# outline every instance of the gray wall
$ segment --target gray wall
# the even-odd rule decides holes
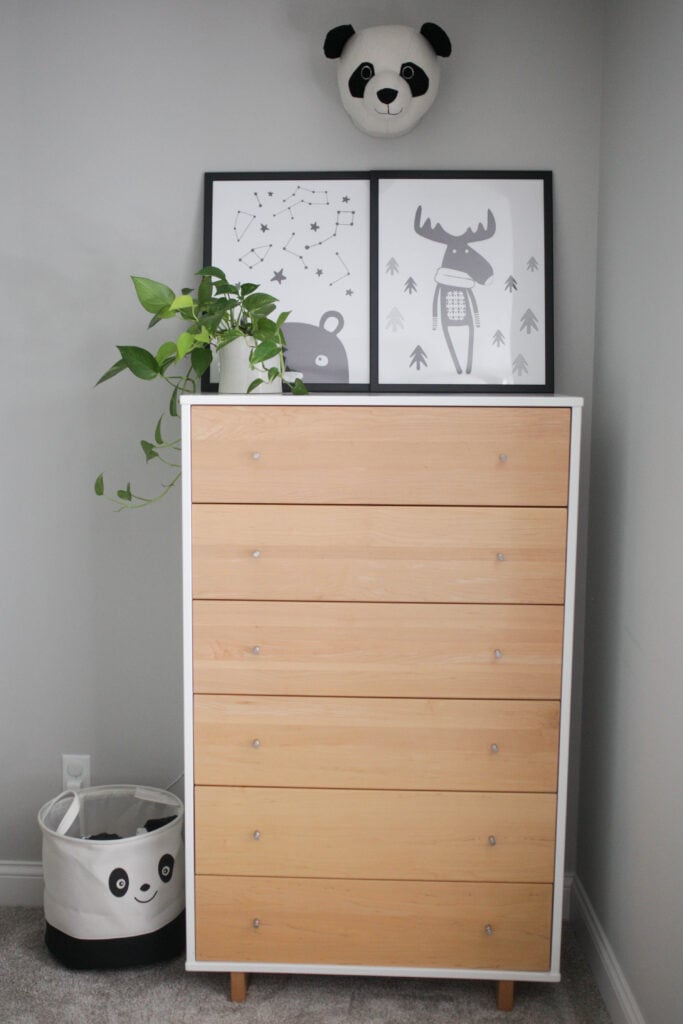
[[[590,396],[592,372],[599,131],[600,5],[589,0],[432,0],[428,11],[417,3],[299,0],[29,0],[5,4],[1,91],[13,142],[3,155],[5,217],[0,275],[4,285],[3,492],[2,662],[3,713],[0,723],[0,860],[40,858],[35,812],[61,786],[61,752],[91,753],[94,784],[126,780],[166,786],[181,772],[181,610],[179,494],[141,513],[119,513],[92,494],[93,478],[103,469],[111,483],[149,486],[137,442],[154,430],[157,395],[148,385],[121,377],[93,391],[93,383],[116,357],[115,344],[144,342],[146,317],[136,303],[127,275],[137,273],[184,286],[201,263],[202,175],[205,170],[291,170],[362,168],[550,169],[555,171],[557,391]],[[354,129],[337,99],[335,65],[322,56],[323,35],[336,24],[420,23],[428,18],[442,24],[452,37],[456,57],[444,65],[437,105],[412,134],[397,140],[373,140]]]
[[[681,542],[682,473],[681,468],[683,348],[681,344],[683,201],[683,6],[679,0],[616,0],[607,4],[600,207],[598,299],[590,515],[589,581],[585,664],[582,781],[578,875],[648,1024],[667,1024],[680,1019],[683,996],[683,884],[683,800],[680,728],[683,720],[681,597],[683,562]]]

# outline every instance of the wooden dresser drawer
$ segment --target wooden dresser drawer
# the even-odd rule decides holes
[[[275,697],[196,695],[194,699],[195,754],[195,784],[203,785],[466,790],[554,792],[556,788],[559,702],[533,701]]]
[[[271,600],[480,602],[536,604],[562,604],[564,596],[566,509],[332,506],[223,505],[194,505],[193,510],[193,597]]]
[[[475,793],[215,787],[197,787],[195,794],[196,868],[198,874],[348,878],[538,882],[553,882],[556,799],[553,793]]]
[[[276,602],[195,600],[193,610],[193,683],[195,692],[349,696],[397,696],[559,699],[564,611],[558,606]]]
[[[196,879],[196,948],[200,959],[240,962],[303,964],[352,964],[533,971],[549,969],[552,886],[539,884],[378,881],[369,880],[234,878],[199,875]]]
[[[340,504],[565,505],[567,501],[570,411],[566,409],[430,408],[372,407],[236,407],[197,407],[192,410],[192,498],[194,502]]]

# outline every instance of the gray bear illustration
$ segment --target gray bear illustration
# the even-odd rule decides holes
[[[301,322],[286,321],[282,328],[286,343],[285,359],[288,370],[302,373],[304,384],[332,383],[337,384],[349,384],[349,370],[347,353],[339,335],[344,326],[344,317],[337,311],[332,310],[323,313],[318,325]],[[337,325],[328,329],[327,324],[330,320],[334,320]]]

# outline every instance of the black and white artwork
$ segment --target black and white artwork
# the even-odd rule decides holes
[[[278,311],[291,313],[283,328],[287,344],[286,360],[289,370],[301,372],[309,390],[368,390],[370,354],[370,182],[367,174],[314,175],[254,175],[206,174],[205,263],[220,266],[233,282],[258,284],[260,289],[278,298]]]
[[[552,391],[552,260],[549,173],[518,172],[505,175],[416,174],[377,178],[377,304],[372,386],[376,390]]]

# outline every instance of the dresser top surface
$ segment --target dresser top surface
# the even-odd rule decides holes
[[[580,408],[583,404],[583,398],[574,396],[523,394],[506,395],[494,394],[371,394],[361,393],[327,394],[316,393],[300,396],[290,394],[236,395],[210,393],[191,396],[182,396],[180,400],[183,406],[205,405],[216,406],[255,405],[259,406],[280,405],[289,407],[296,406],[361,406],[476,407],[519,408],[525,407],[548,408]]]

